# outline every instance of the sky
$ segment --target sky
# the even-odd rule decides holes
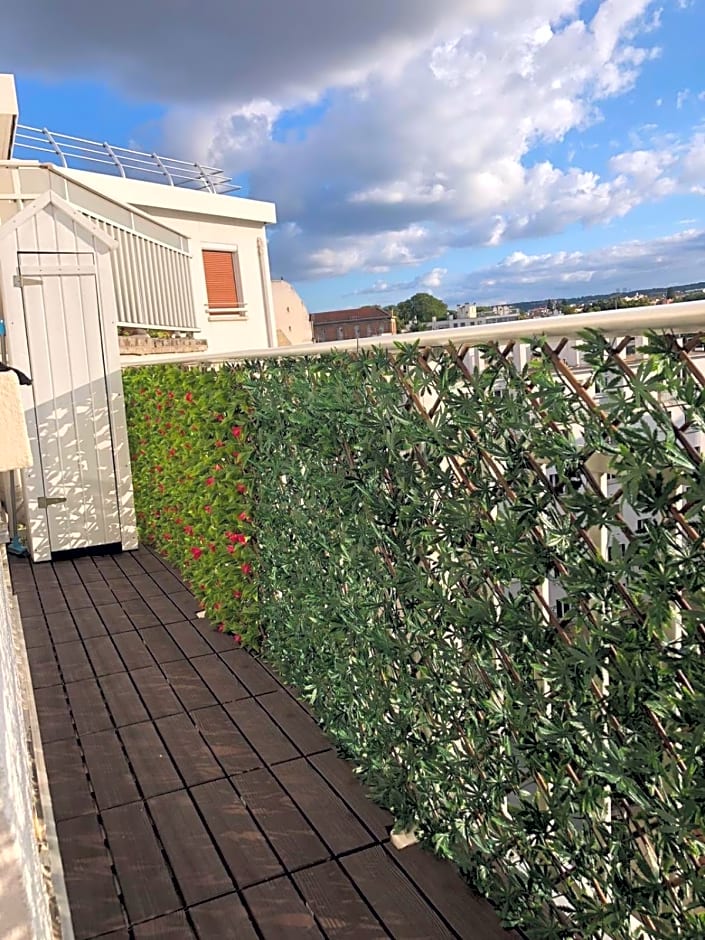
[[[269,231],[271,273],[292,282],[312,311],[399,301],[418,291],[429,291],[449,303],[495,303],[565,297],[705,280],[705,0],[355,0],[354,4],[323,0],[127,0],[109,7],[84,0],[35,0],[6,9],[0,34],[0,68],[16,73],[21,123],[208,163],[227,170],[251,197],[276,202],[279,222]]]

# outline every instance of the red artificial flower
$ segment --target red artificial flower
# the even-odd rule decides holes
[[[190,525],[185,525],[183,530],[186,535],[192,536],[194,532],[193,527]]]
[[[246,512],[241,512],[238,517],[239,521],[247,522],[251,521],[249,517]]]
[[[245,563],[241,566],[241,570],[244,575],[249,575],[251,574],[253,569],[252,568],[251,564],[247,563]]]
[[[232,554],[235,550],[235,546],[232,544],[228,544],[226,547],[228,552]]]
[[[161,397],[163,393],[161,389],[160,390],[159,388],[155,390],[155,394],[157,397]]]
[[[171,448],[168,453],[168,456],[173,458],[176,454],[176,450],[173,448]]]
[[[185,396],[185,400],[189,403],[193,401],[193,395],[191,391],[187,392]]]
[[[217,440],[215,444],[216,449],[217,448],[221,448],[225,446],[223,441],[221,440]]]
[[[212,553],[214,553],[216,551],[216,547],[215,543],[209,543],[209,548],[211,552]]]
[[[234,590],[233,589],[232,594],[235,599],[241,599],[243,593],[239,590]]]
[[[206,485],[210,486],[214,485],[215,481],[215,477],[211,476],[212,477],[208,477],[206,481]]]
[[[224,623],[220,623],[217,627],[218,632],[223,633],[225,630],[225,625]]]
[[[234,634],[233,636],[234,642],[239,646],[242,642],[242,638],[240,634]]]
[[[241,427],[237,426],[232,426],[231,431],[232,435],[236,438],[240,438],[242,431]]]
[[[245,485],[241,483],[237,485],[237,492],[242,495],[246,494],[247,493],[247,489]]]
[[[222,605],[220,602],[216,602],[214,605],[214,610],[217,610],[215,611],[222,609]]]
[[[163,537],[166,540],[172,540],[172,535],[169,533],[165,533]]]
[[[204,512],[208,514],[211,514],[212,512],[212,508],[210,505],[206,505],[205,507],[204,505]]]
[[[174,398],[174,393],[171,391],[169,391],[167,397],[171,400],[175,399]]]
[[[213,469],[214,469],[215,472],[222,470],[222,465],[218,464],[215,464]]]
[[[198,560],[203,554],[203,550],[199,547],[192,547],[190,550],[192,556],[194,560]]]
[[[223,421],[225,416],[222,414],[216,414],[215,417],[215,421],[217,422],[221,422]]]

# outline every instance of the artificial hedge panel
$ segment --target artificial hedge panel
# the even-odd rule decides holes
[[[703,427],[705,393],[687,352],[668,338],[651,338],[638,366],[593,334],[583,342],[584,373],[577,375],[561,360],[561,348],[534,341],[531,355],[518,360],[509,349],[485,348],[483,365],[449,347],[261,361],[221,372],[128,372],[130,421],[143,422],[131,432],[137,454],[136,489],[146,533],[176,558],[173,538],[165,545],[164,508],[181,505],[185,477],[192,522],[211,527],[213,513],[203,517],[202,478],[214,460],[206,411],[198,431],[200,470],[193,475],[193,448],[182,455],[164,493],[153,494],[163,445],[153,419],[146,430],[136,387],[144,374],[182,400],[186,389],[243,428],[247,441],[231,471],[252,492],[258,605],[239,565],[215,552],[208,601],[225,605],[233,587],[249,599],[243,607],[223,606],[225,620],[250,640],[264,634],[264,651],[285,679],[300,687],[340,745],[359,762],[376,796],[445,855],[456,859],[510,923],[520,923],[531,937],[702,937],[705,692],[703,605],[703,464],[679,427]],[[219,527],[251,508],[223,476]],[[675,426],[664,404],[669,395],[683,404]],[[562,594],[561,617],[548,602],[550,584]],[[605,467],[618,479],[617,493],[603,491]],[[179,550],[191,579],[195,565],[182,539]],[[618,534],[626,545],[624,553],[607,550]],[[629,506],[645,521],[629,524]]]

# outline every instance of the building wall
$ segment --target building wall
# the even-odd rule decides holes
[[[43,883],[42,867],[34,831],[34,790],[28,750],[28,730],[18,663],[18,636],[13,627],[9,585],[4,546],[0,546],[0,792],[3,796],[0,800],[0,935],[17,940],[49,940],[51,933],[48,902]]]
[[[277,220],[273,204],[236,197],[176,188],[168,185],[144,182],[84,171],[61,169],[62,173],[87,185],[109,197],[136,207],[187,238],[191,255],[191,270],[198,331],[195,337],[207,339],[209,351],[217,353],[262,349],[276,345],[273,302],[270,278],[266,234],[266,225]],[[242,302],[247,307],[244,315],[209,315],[202,255],[203,249],[233,250],[237,257],[236,268]]]
[[[282,279],[272,281],[272,289],[275,319],[277,332],[280,337],[279,345],[295,345],[312,342],[313,332],[308,309],[301,298],[291,284]]]
[[[330,342],[390,334],[395,332],[395,320],[389,316],[372,319],[360,320],[356,322],[345,322],[317,324],[315,314],[313,319],[314,342]]]

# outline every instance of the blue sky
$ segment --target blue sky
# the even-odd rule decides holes
[[[17,9],[0,39],[3,67],[16,73],[22,121],[67,133],[222,164],[253,197],[276,201],[280,223],[270,234],[272,273],[292,281],[312,310],[400,300],[418,290],[429,290],[449,302],[497,302],[636,288],[705,278],[705,78],[701,49],[705,26],[705,0],[523,0],[521,6],[507,0],[387,0],[384,10],[373,0],[359,0],[354,12],[317,0],[306,0],[311,17],[304,23],[286,0],[264,0],[255,6],[203,0],[203,17],[151,18],[135,0],[126,0],[107,29],[90,4],[74,0],[59,12],[49,0],[38,0],[48,21],[41,37],[28,29],[27,12]]]

